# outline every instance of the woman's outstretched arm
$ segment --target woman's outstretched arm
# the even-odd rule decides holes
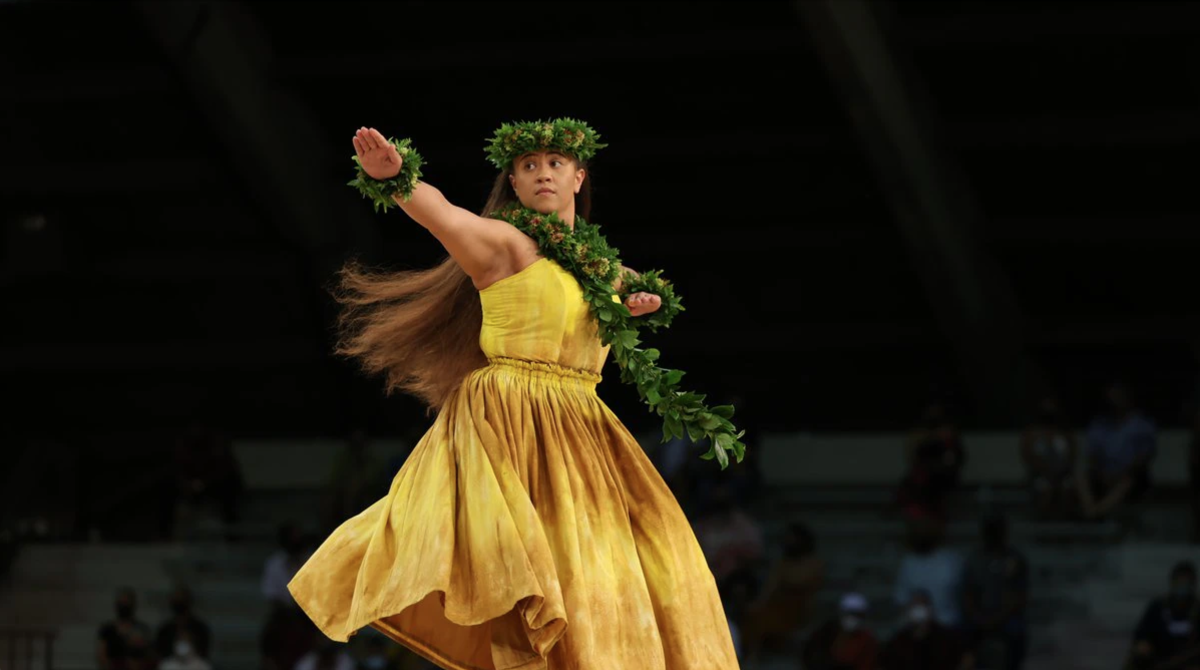
[[[408,201],[393,195],[393,200],[411,218],[434,235],[450,255],[477,284],[486,283],[489,276],[504,274],[512,263],[513,236],[512,227],[504,222],[485,218],[449,202],[439,189],[423,181],[417,183]],[[402,160],[396,149],[383,135],[373,128],[360,128],[353,140],[360,163],[369,176],[375,179],[390,179],[400,172]]]

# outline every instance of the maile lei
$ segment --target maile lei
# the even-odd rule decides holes
[[[554,213],[543,214],[515,203],[491,215],[509,223],[536,241],[542,256],[552,259],[576,278],[598,324],[602,345],[611,345],[610,351],[621,369],[620,381],[635,384],[642,400],[664,420],[662,441],[687,434],[694,442],[707,438],[709,450],[701,457],[710,460],[715,458],[724,469],[728,464],[730,450],[741,462],[745,447],[739,440],[745,431],[738,432],[730,420],[735,412],[732,404],[708,408],[704,403],[705,395],[678,390],[684,371],[659,367],[660,350],[640,347],[639,329],[646,328],[653,332],[668,327],[676,314],[684,309],[670,282],[662,278],[659,270],[638,273],[622,272],[617,250],[609,245],[597,226],[577,216],[573,230]],[[635,318],[622,302],[614,301],[613,283],[619,276],[621,280],[620,298],[639,292],[653,293],[661,298],[660,309]]]
[[[738,432],[730,420],[734,414],[733,405],[705,406],[705,395],[678,390],[685,371],[658,367],[659,349],[639,347],[642,327],[652,332],[668,327],[676,314],[684,309],[670,282],[662,278],[659,270],[622,274],[618,253],[600,233],[598,227],[577,216],[573,230],[554,213],[542,214],[515,203],[491,215],[503,219],[536,241],[543,256],[553,260],[576,278],[596,320],[602,344],[608,345],[621,370],[621,382],[635,384],[641,399],[663,419],[663,441],[686,434],[694,443],[707,439],[710,449],[700,457],[709,460],[716,459],[722,468],[728,467],[730,451],[739,463],[744,456],[743,431]],[[408,139],[398,140],[389,139],[402,159],[400,172],[392,179],[378,180],[368,176],[356,156],[357,177],[348,183],[373,202],[376,212],[396,206],[393,195],[408,202],[420,178],[423,159]],[[623,302],[614,300],[612,285],[621,278],[620,300],[636,292],[647,292],[662,298],[659,310],[634,318]],[[571,126],[561,132],[577,144],[589,138]],[[497,134],[507,141],[520,134],[515,132]]]

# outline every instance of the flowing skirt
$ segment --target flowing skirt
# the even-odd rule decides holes
[[[368,624],[444,668],[455,670],[595,670],[724,670],[738,668],[728,625],[713,577],[687,520],[669,489],[631,434],[596,394],[596,375],[541,363],[498,358],[463,381],[395,477],[387,496],[336,528],[288,585],[296,600],[327,637],[342,642]]]

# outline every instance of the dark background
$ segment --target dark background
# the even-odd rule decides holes
[[[351,135],[360,125],[411,138],[428,160],[426,178],[456,203],[478,211],[495,175],[482,150],[493,129],[505,121],[571,116],[589,121],[610,144],[593,163],[597,221],[635,269],[660,268],[675,281],[688,311],[654,341],[667,365],[689,371],[683,386],[722,398],[745,393],[764,426],[773,430],[892,430],[909,426],[930,399],[945,399],[966,429],[1021,426],[1040,393],[1056,392],[1079,419],[1090,416],[1103,382],[1129,380],[1146,410],[1163,425],[1183,424],[1198,384],[1196,148],[1200,145],[1200,6],[1183,2],[905,2],[854,8],[835,2],[371,3],[6,2],[0,5],[0,201],[4,220],[0,346],[9,430],[151,439],[203,414],[237,437],[339,435],[356,426],[391,435],[418,420],[421,408],[330,356],[333,314],[326,290],[338,266],[351,255],[396,268],[430,266],[443,254],[433,238],[398,211],[378,216],[346,183],[353,175]],[[654,426],[610,363],[601,393],[632,427]]]

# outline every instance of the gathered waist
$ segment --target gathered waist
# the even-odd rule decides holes
[[[557,380],[573,380],[591,385],[599,383],[603,378],[600,374],[587,370],[562,366],[555,364],[537,361],[497,356],[488,357],[489,366],[514,370],[522,374],[537,378],[549,378]]]

